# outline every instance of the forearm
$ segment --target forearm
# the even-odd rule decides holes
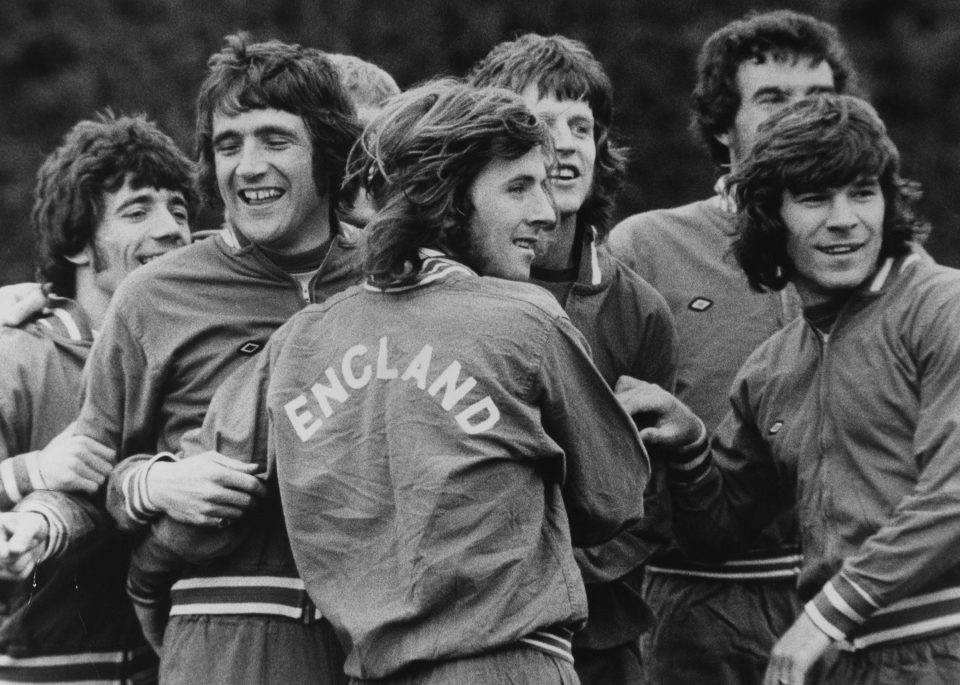
[[[55,491],[42,490],[34,492],[26,497],[14,507],[14,511],[38,513],[46,519],[49,527],[49,533],[47,545],[41,560],[56,558],[86,548],[94,540],[114,530],[112,522],[103,509],[89,498]]]

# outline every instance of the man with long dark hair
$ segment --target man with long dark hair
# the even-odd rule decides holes
[[[678,534],[689,553],[714,558],[748,543],[775,514],[796,502],[804,554],[798,585],[804,609],[774,647],[766,675],[768,685],[802,683],[811,666],[834,643],[840,649],[819,682],[852,685],[883,682],[953,683],[960,679],[957,656],[960,651],[960,538],[956,522],[960,509],[960,434],[955,421],[960,412],[960,272],[937,265],[914,247],[929,229],[915,211],[919,188],[899,175],[900,156],[873,108],[851,96],[824,95],[795,104],[761,125],[756,145],[735,177],[740,220],[736,256],[753,287],[776,291],[792,282],[803,303],[803,316],[761,345],[739,372],[731,390],[732,410],[721,425],[710,449],[696,435],[703,428],[681,404],[654,390],[649,404],[669,413],[650,439],[668,443],[676,450],[670,470]]]

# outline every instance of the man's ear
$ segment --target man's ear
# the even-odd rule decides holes
[[[92,252],[91,247],[87,245],[79,252],[73,255],[66,256],[65,258],[73,264],[78,266],[83,265],[90,264],[92,260]]]

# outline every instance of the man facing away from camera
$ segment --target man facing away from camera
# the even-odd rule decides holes
[[[590,360],[584,339],[549,293],[525,283],[537,243],[556,221],[547,183],[551,135],[519,97],[509,91],[438,82],[398,96],[366,130],[351,175],[367,180],[379,210],[368,230],[367,282],[320,306],[307,308],[274,336],[252,370],[236,376],[218,392],[202,429],[184,437],[185,457],[216,448],[245,461],[259,460],[278,481],[293,552],[311,597],[333,624],[347,651],[346,669],[353,683],[577,683],[569,637],[586,619],[586,599],[572,547],[600,544],[639,520],[650,465],[632,422]],[[204,549],[225,554],[247,534],[242,523],[225,529],[183,528],[165,518],[145,545],[132,572],[143,589],[158,588],[159,570]]]

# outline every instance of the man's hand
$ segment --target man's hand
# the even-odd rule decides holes
[[[9,326],[17,326],[33,315],[42,312],[46,306],[46,294],[39,283],[21,283],[0,287],[0,325]]]
[[[183,523],[202,526],[222,526],[240,517],[256,503],[256,498],[267,495],[267,489],[261,479],[254,475],[260,468],[258,464],[239,461],[213,451],[209,451],[175,462],[158,461],[151,467],[146,479],[148,497],[154,504],[172,518]]]
[[[832,644],[831,638],[818,628],[805,612],[801,612],[799,617],[786,633],[780,638],[773,648],[764,679],[764,685],[803,685],[807,672]]]
[[[705,429],[701,420],[684,404],[671,394],[656,385],[627,376],[621,376],[617,381],[614,390],[617,399],[626,412],[634,417],[640,427],[640,436],[645,444],[675,451],[690,447],[705,435]]]
[[[67,492],[95,493],[104,482],[112,469],[115,461],[116,451],[84,435],[73,435],[75,423],[71,425],[50,442],[37,456],[39,470],[46,489]]]
[[[0,579],[9,580],[20,580],[30,575],[44,551],[49,533],[47,521],[42,515],[32,512],[20,512],[12,511],[0,513]]]

